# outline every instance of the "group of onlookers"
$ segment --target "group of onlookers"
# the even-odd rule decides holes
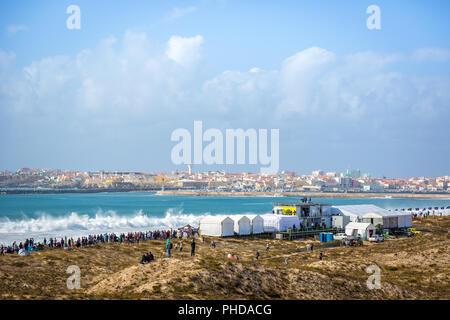
[[[422,211],[418,213],[415,212],[412,214],[413,218],[426,217],[424,218],[431,216],[442,216],[442,211],[439,211],[437,214],[434,210],[430,212],[429,210],[427,211]]]
[[[137,232],[133,232],[117,234],[113,233],[107,233],[95,235],[90,235],[83,237],[79,237],[76,239],[66,237],[58,239],[53,237],[48,239],[44,238],[42,242],[36,242],[33,238],[27,239],[23,242],[18,243],[15,241],[10,245],[0,245],[0,255],[11,254],[18,253],[22,251],[38,251],[47,248],[61,248],[67,250],[71,250],[74,248],[84,248],[102,243],[125,243],[129,245],[137,244],[141,241],[152,240],[179,239],[183,238],[183,234],[174,230],[155,230],[157,231]]]
[[[165,249],[167,253],[167,257],[170,258],[171,256],[171,252],[173,248],[173,244],[170,240],[170,238],[168,238],[165,247]],[[190,243],[191,249],[191,256],[194,256],[195,254],[196,243],[194,238],[193,237]],[[178,248],[181,253],[183,249],[183,243],[180,239],[179,243],[176,243],[175,245],[175,249],[177,252]],[[202,236],[202,242],[204,242],[204,238]]]

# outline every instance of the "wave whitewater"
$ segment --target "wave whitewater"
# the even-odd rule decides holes
[[[188,224],[194,226],[198,226],[199,220],[208,214],[197,215],[191,214],[185,214],[182,210],[170,208],[166,212],[164,217],[149,216],[141,210],[131,215],[118,215],[114,210],[100,211],[93,216],[73,212],[65,216],[55,217],[43,213],[37,218],[33,218],[17,220],[12,220],[8,218],[4,218],[0,219],[0,233],[8,234],[15,233],[25,234],[28,233],[40,233],[59,232],[69,230],[76,230],[93,232],[97,230],[110,231],[129,229],[129,231],[133,231],[144,228],[150,230],[176,228]]]

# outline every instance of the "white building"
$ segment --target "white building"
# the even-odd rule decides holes
[[[412,216],[411,212],[395,211],[390,211],[371,204],[369,205],[351,205],[337,206],[333,207],[333,213],[339,215],[346,216],[352,222],[361,222],[373,224],[375,226],[379,225],[383,228],[390,229],[412,227]]]
[[[347,236],[351,236],[355,237],[360,236],[362,240],[366,240],[370,237],[374,236],[376,231],[376,230],[375,226],[370,223],[366,223],[350,222],[345,228],[345,232]]]
[[[246,214],[245,216],[250,219],[250,230],[251,234],[259,234],[264,233],[264,219],[259,215],[253,214],[255,215],[250,214]]]
[[[240,215],[233,215],[229,217],[234,221],[234,232],[238,235],[249,235],[251,232],[251,227],[250,220],[248,217]]]
[[[347,224],[350,223],[350,218],[349,216],[341,215],[334,215],[336,216],[332,216],[332,227],[338,228],[340,229],[344,229]]]
[[[200,220],[199,227],[199,232],[201,235],[214,236],[221,237],[234,236],[234,221],[230,218],[226,216],[207,216]]]
[[[287,231],[289,227],[292,229],[294,225],[298,229],[300,225],[299,219],[297,215],[292,216],[277,214],[266,214],[261,216],[264,221],[264,232],[272,232]]]

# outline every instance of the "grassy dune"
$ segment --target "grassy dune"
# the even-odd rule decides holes
[[[198,239],[196,257],[190,257],[188,240],[184,242],[184,252],[173,251],[173,258],[167,259],[164,250],[165,241],[148,241],[132,247],[118,244],[107,244],[68,252],[59,249],[47,250],[25,257],[14,255],[0,256],[0,298],[5,299],[209,299],[450,299],[449,274],[449,238],[450,216],[414,220],[415,227],[429,231],[413,238],[396,239],[377,244],[365,243],[363,247],[341,247],[322,250],[323,260],[318,259],[319,251],[307,252],[297,252],[297,248],[303,248],[308,241],[288,241],[253,239],[218,239],[216,249],[209,248],[210,238],[203,244]],[[381,269],[381,290],[369,290],[365,283],[369,276],[364,269],[370,264],[377,264]],[[66,286],[66,280],[70,275],[65,271],[69,265],[78,265],[81,270],[81,289],[69,290]],[[138,264],[143,253],[151,250],[157,260],[147,265]],[[239,261],[227,259],[228,253],[239,255]],[[254,257],[257,248],[261,254],[260,259],[255,262]],[[268,241],[272,247],[266,253],[265,246]],[[286,256],[290,261],[288,265],[284,263]]]

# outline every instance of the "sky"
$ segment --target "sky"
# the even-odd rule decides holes
[[[184,128],[193,133],[194,120],[202,121],[204,129],[279,129],[279,168],[305,174],[317,169],[340,172],[353,168],[378,176],[398,177],[450,175],[449,119],[450,115],[450,26],[448,1],[364,1],[239,1],[221,0],[183,1],[91,0],[87,1],[5,0],[0,2],[0,169],[13,170],[23,167],[52,168],[79,170],[124,170],[157,171],[186,170],[186,166],[173,164],[171,151],[175,144],[170,138],[175,129]],[[196,165],[195,170],[224,169],[233,172],[259,172],[260,165],[203,165]],[[372,14],[365,11],[371,4],[380,8],[380,29],[369,29],[366,23]],[[66,25],[72,14],[66,10],[71,4],[80,8],[80,29],[69,29]]]

